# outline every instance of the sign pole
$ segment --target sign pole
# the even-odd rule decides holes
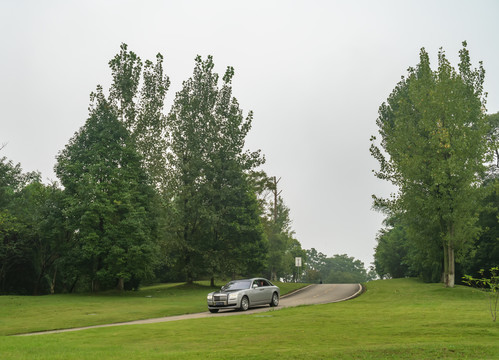
[[[299,277],[300,271],[302,264],[302,258],[300,257],[295,257],[295,265],[297,268],[297,277],[296,282],[300,281],[299,280]]]

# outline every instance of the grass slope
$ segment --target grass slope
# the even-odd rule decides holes
[[[487,310],[487,302],[484,294],[465,287],[447,289],[438,284],[424,284],[412,279],[369,282],[364,296],[342,303],[291,308],[250,315],[200,319],[153,324],[93,329],[76,332],[26,337],[0,337],[0,358],[5,359],[229,359],[235,358],[258,359],[277,357],[292,359],[499,359],[499,325],[492,322]],[[62,310],[71,304],[61,306]]]
[[[0,296],[0,336],[39,331],[89,326],[185,314],[202,312],[207,311],[206,300],[206,295],[215,289],[219,289],[222,284],[214,289],[208,286],[209,282],[199,282],[191,285],[183,284],[162,284],[146,287],[137,292],[122,292],[111,291],[98,294],[69,294],[42,296]],[[281,289],[281,294],[285,294],[298,288],[305,286],[305,284],[286,283],[276,283]]]

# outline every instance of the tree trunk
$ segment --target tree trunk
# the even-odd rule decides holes
[[[0,266],[0,292],[3,292],[5,287],[5,264],[2,264],[1,268]]]
[[[124,289],[124,278],[122,277],[118,279],[117,289],[120,291],[123,291]]]
[[[445,286],[447,286],[448,282],[448,244],[444,242],[443,247],[443,279],[442,279]]]
[[[74,292],[76,286],[79,279],[79,276],[76,276],[76,277],[70,288],[69,292],[72,293]]]
[[[96,279],[92,279],[92,283],[91,285],[93,294],[94,293],[99,292],[100,288],[100,285],[98,280]]]
[[[444,247],[444,283],[445,287],[454,287],[455,283],[455,261],[454,248],[449,244],[445,244]]]
[[[50,293],[53,294],[55,293],[56,273],[57,275],[57,266],[55,266],[54,273],[51,284],[50,289]]]
[[[33,295],[35,296],[39,295],[39,293],[40,283],[43,275],[44,274],[40,273],[34,285],[33,291]]]
[[[446,285],[446,287],[454,287],[455,283],[455,263],[454,250],[453,248],[450,244],[448,247],[448,281]]]
[[[210,280],[210,287],[215,287],[215,283],[213,275]]]

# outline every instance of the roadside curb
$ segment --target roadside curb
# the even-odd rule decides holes
[[[345,301],[353,299],[359,296],[365,292],[365,288],[364,285],[360,284],[357,284],[359,285],[359,290],[354,294],[346,298],[335,301],[333,303]]]
[[[308,285],[304,287],[294,290],[280,297],[281,299],[293,295],[306,289],[312,286],[314,284],[309,284],[311,285]]]

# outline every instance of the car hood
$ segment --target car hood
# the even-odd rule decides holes
[[[210,293],[213,295],[223,295],[232,293],[247,290],[245,289],[237,289],[239,290],[233,290],[221,291],[221,290]]]

